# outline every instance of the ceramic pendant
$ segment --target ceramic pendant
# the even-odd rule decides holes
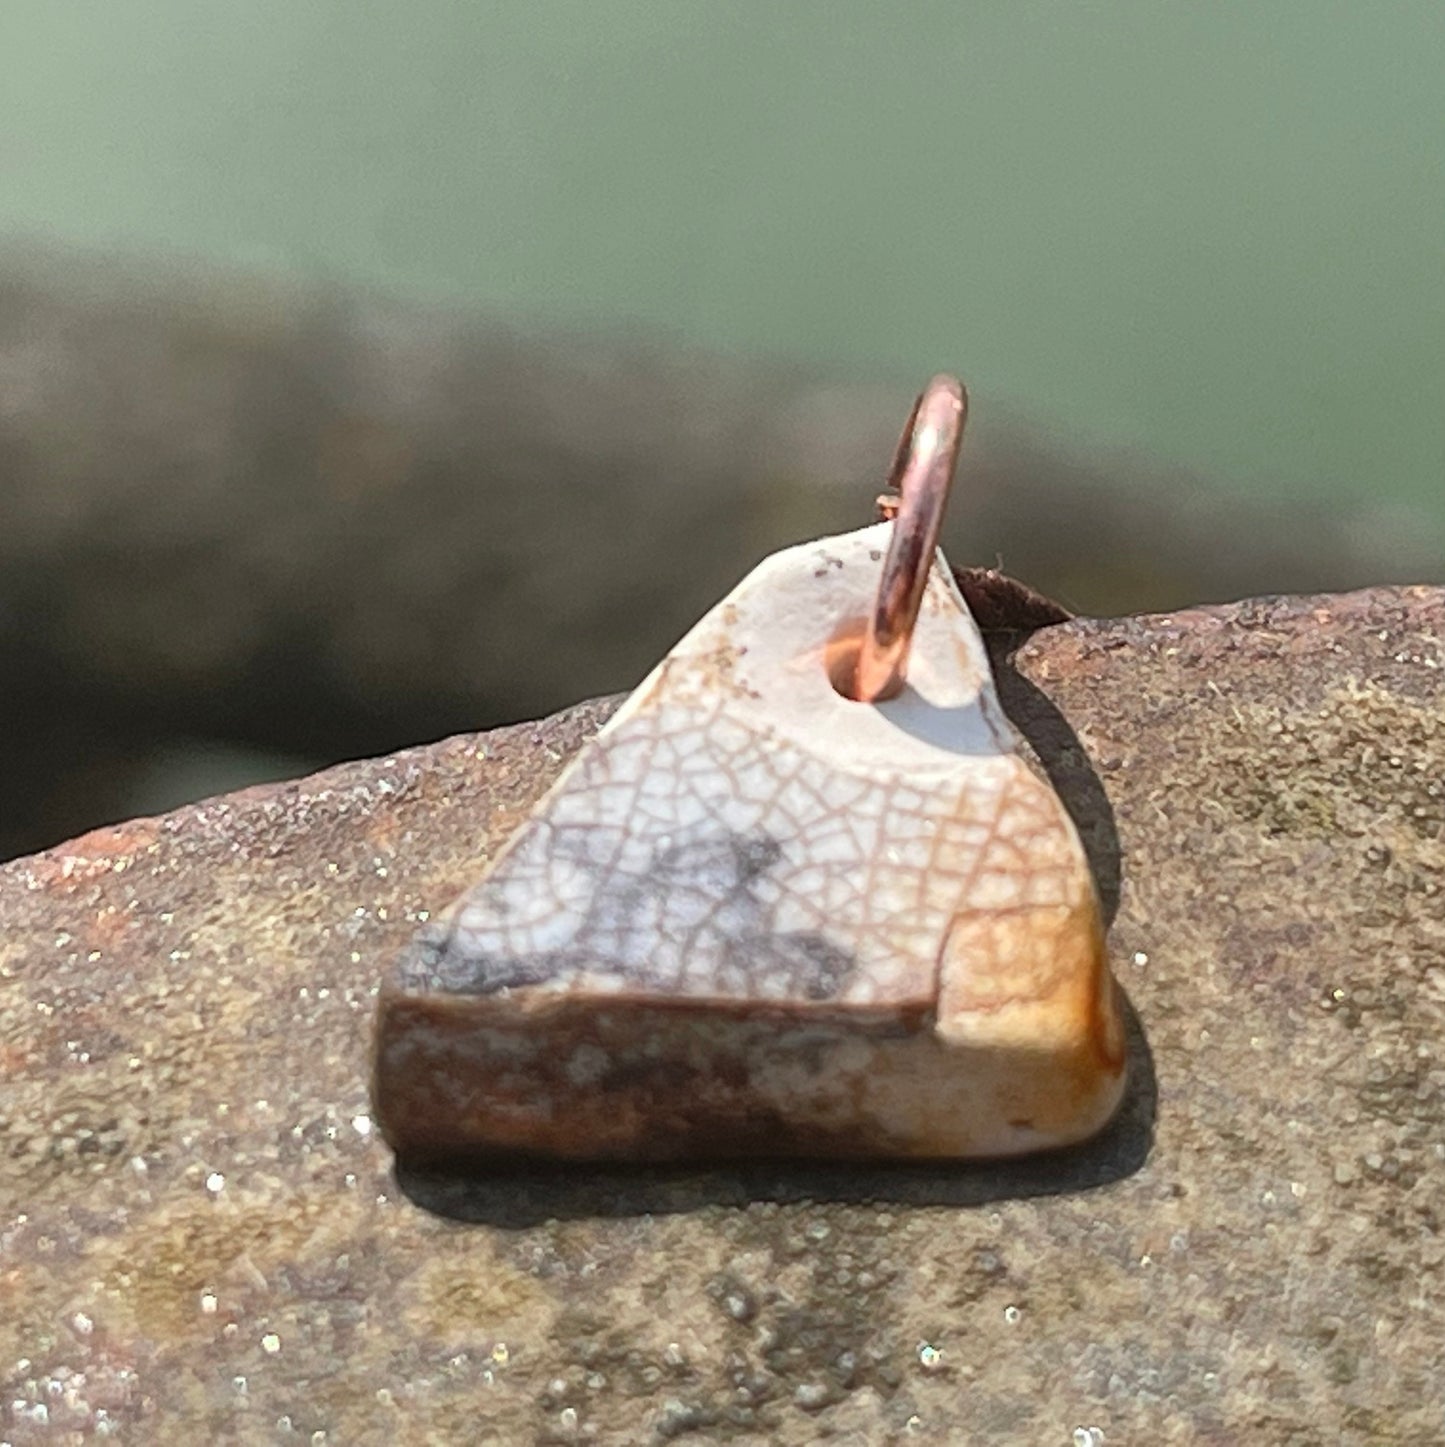
[[[683,639],[572,762],[477,883],[415,941],[384,982],[379,1013],[374,1105],[385,1136],[403,1157],[524,1155],[622,1159],[771,1155],[949,1158],[1010,1155],[1081,1140],[1105,1124],[1123,1093],[1125,1040],[1090,870],[1075,830],[1055,793],[1024,764],[996,696],[983,640],[934,542],[963,416],[961,389],[940,379],[921,400],[899,453],[903,516],[860,531],[791,548],[767,559]]]

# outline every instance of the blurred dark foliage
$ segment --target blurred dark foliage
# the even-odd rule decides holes
[[[778,364],[742,365],[639,338],[521,334],[490,322],[327,286],[16,253],[0,259],[0,723],[9,762],[0,791],[0,858],[44,846],[99,823],[239,782],[527,716],[633,684],[680,633],[759,557],[779,545],[864,524],[911,398],[906,387],[845,384]],[[1080,612],[1119,612],[1246,595],[1419,579],[1437,565],[1429,536],[1404,532],[1383,515],[1347,516],[1246,502],[1130,457],[1075,452],[1013,420],[978,391],[946,543],[955,563],[999,564]],[[938,363],[968,374],[967,349]]]

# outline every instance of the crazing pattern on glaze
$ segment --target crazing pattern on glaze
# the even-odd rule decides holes
[[[410,988],[481,993],[524,987],[757,999],[833,1000],[861,1004],[935,996],[941,942],[960,913],[1075,908],[1089,890],[1079,846],[1054,796],[1022,766],[996,703],[978,635],[945,570],[936,566],[914,656],[909,695],[895,704],[865,705],[840,697],[824,677],[825,624],[862,607],[877,550],[863,533],[780,553],[698,626],[564,775],[488,874],[420,944],[404,969]],[[774,595],[791,587],[826,597],[825,608],[793,617]],[[772,656],[757,657],[760,638],[775,642]]]
[[[545,815],[530,821],[498,872],[476,887],[438,940],[428,971],[441,989],[484,992],[523,985],[763,998],[844,999],[860,1003],[931,990],[939,941],[956,912],[1070,905],[1077,897],[1077,860],[1047,795],[1012,759],[973,760],[967,776],[929,794],[899,778],[842,777],[787,743],[731,724],[720,701],[711,716],[690,716],[665,708],[639,716],[587,755]]]

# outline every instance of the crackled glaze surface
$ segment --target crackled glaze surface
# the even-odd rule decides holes
[[[443,1000],[495,1031],[506,1011],[522,1012],[533,1038],[545,1038],[563,1002],[627,1009],[692,1001],[696,1010],[762,1005],[824,1011],[842,1039],[848,1015],[906,1023],[934,1070],[958,1075],[956,1105],[971,1121],[928,1131],[926,1151],[1015,1150],[1071,1138],[1103,1122],[1120,1086],[1122,1049],[1091,879],[1078,839],[1055,795],[1024,766],[995,695],[982,640],[941,558],[934,561],[903,693],[878,705],[842,696],[830,681],[876,585],[886,525],[790,549],[767,560],[686,636],[554,786],[481,881],[421,937],[397,969],[394,996],[433,1005],[433,1014],[404,1016],[424,1035]],[[773,1071],[766,1038],[752,1029],[741,1060],[727,1039],[710,1047],[757,1094]],[[487,1070],[488,1055],[514,1059],[525,1045],[511,1030],[506,1042],[475,1032],[471,1055],[454,1040],[446,1068],[462,1077]],[[834,1073],[836,1095],[852,1076],[889,1065],[882,1046],[819,1063],[811,1074]],[[864,1106],[889,1117],[877,1149],[911,1151],[906,1100]],[[386,1032],[381,1074],[423,1074],[411,1042]],[[1052,1073],[1064,1103],[1044,1111],[1020,1076]],[[582,1048],[586,1024],[569,1009],[566,1040],[551,1038],[553,1050]],[[655,1053],[669,1031],[652,1018],[631,1022]],[[526,1120],[504,1132],[512,1149],[530,1144]],[[977,1047],[983,1057],[937,1053],[940,1041]],[[627,1024],[608,1034],[607,1051],[626,1053]],[[787,1118],[790,1102],[777,1098],[768,1111]],[[456,1096],[427,1109],[456,1112]],[[911,1090],[925,1087],[910,1061]],[[555,1085],[531,1082],[549,1100]]]
[[[1075,906],[1088,888],[1078,847],[1052,796],[1018,764],[976,634],[947,574],[935,568],[907,693],[881,705],[862,705],[839,695],[829,683],[824,657],[833,630],[867,606],[882,530],[869,531],[792,550],[768,561],[685,639],[553,790],[492,872],[460,904],[433,950],[413,961],[407,980],[415,987],[484,992],[509,987],[639,989],[748,998],[879,1000],[934,991],[938,943],[956,913]]]

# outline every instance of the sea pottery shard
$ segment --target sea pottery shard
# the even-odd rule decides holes
[[[1005,1156],[1076,1142],[1099,1130],[1116,1108],[1124,1086],[1125,1039],[1090,869],[1059,798],[1024,764],[996,696],[983,641],[940,553],[932,555],[902,692],[864,704],[838,691],[877,585],[888,523],[774,554],[695,626],[574,760],[474,886],[415,940],[382,986],[374,1102],[384,1136],[404,1158],[509,1155],[629,1160],[752,1155],[947,1158]]]

